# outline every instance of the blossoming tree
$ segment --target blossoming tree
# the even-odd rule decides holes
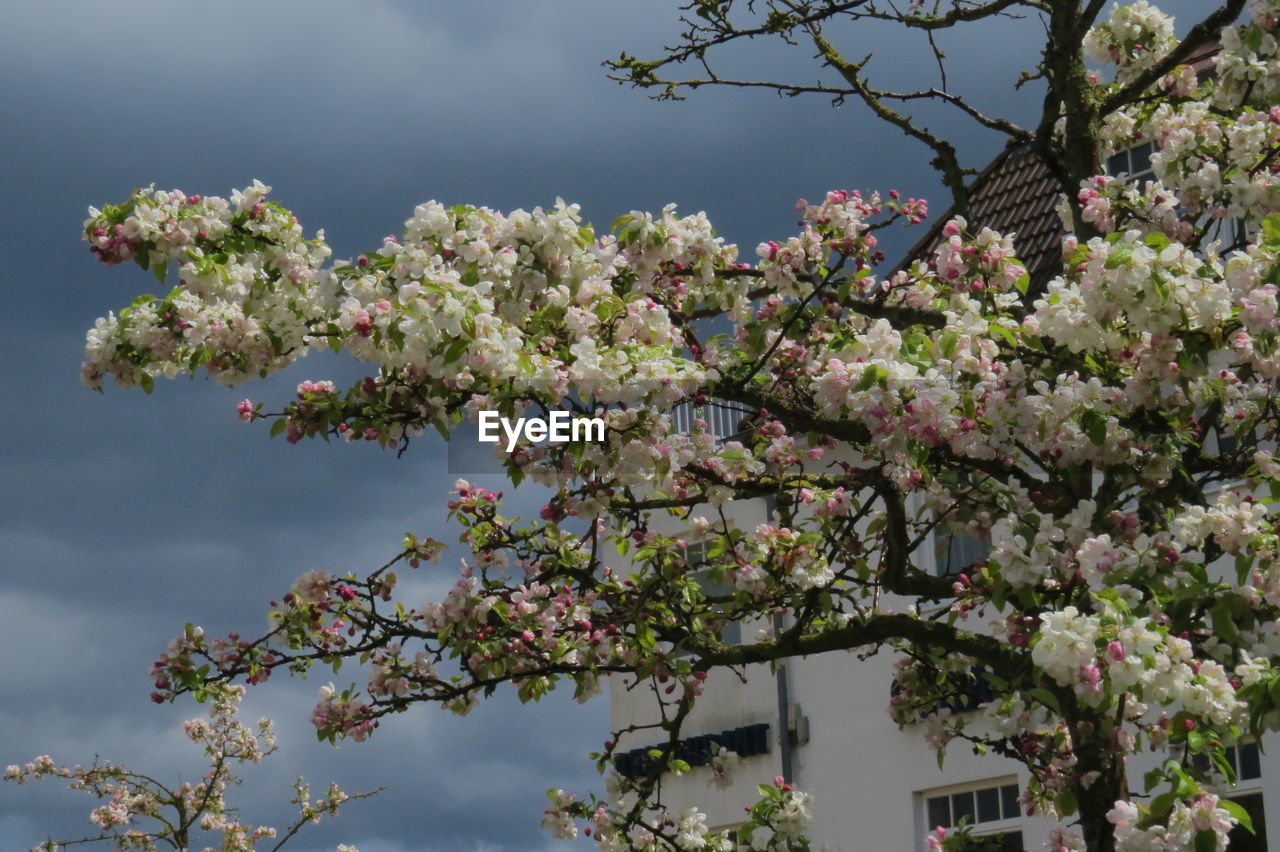
[[[1063,819],[1058,850],[1221,850],[1242,809],[1210,791],[1214,767],[1230,776],[1226,745],[1280,725],[1280,541],[1269,509],[1280,475],[1276,454],[1280,253],[1280,2],[1228,0],[1177,40],[1170,20],[1144,2],[1103,14],[1103,0],[873,3],[693,1],[684,39],[658,60],[618,59],[617,77],[671,96],[702,85],[756,86],[858,100],[927,145],[963,212],[966,174],[953,147],[901,110],[929,97],[1037,151],[1062,186],[1068,223],[1061,271],[1041,293],[1031,288],[1010,236],[951,219],[931,256],[887,272],[877,247],[877,229],[926,217],[925,202],[841,190],[800,206],[801,230],[743,262],[703,216],[624,214],[607,235],[583,226],[574,204],[510,213],[430,202],[415,208],[401,233],[351,262],[326,263],[330,252],[258,183],[226,199],[148,190],[92,213],[85,232],[99,260],[178,272],[179,285],[100,320],[88,336],[84,381],[153,388],[154,380],[200,370],[229,385],[278,371],[317,346],[343,350],[371,365],[370,376],[348,389],[310,380],[277,412],[245,400],[239,414],[289,438],[336,437],[397,448],[484,410],[568,409],[605,418],[605,442],[520,446],[502,462],[514,487],[532,479],[550,493],[537,521],[504,516],[501,495],[460,481],[448,506],[468,558],[444,601],[398,600],[395,575],[438,557],[445,545],[409,534],[389,563],[368,574],[306,573],[274,608],[272,631],[254,641],[185,632],[154,664],[158,700],[359,659],[363,685],[327,690],[311,718],[322,738],[366,738],[383,718],[425,701],[462,713],[500,688],[532,700],[559,686],[586,700],[612,672],[661,683],[666,751],[646,776],[610,775],[608,796],[583,798],[553,790],[545,824],[562,837],[586,827],[602,849],[729,849],[694,810],[669,814],[655,792],[662,771],[683,769],[674,747],[709,670],[832,651],[890,649],[902,657],[891,713],[910,726],[962,691],[974,666],[986,669],[996,697],[976,713],[932,718],[940,747],[955,737],[1026,764],[1025,806]],[[946,89],[896,93],[876,86],[827,34],[849,20],[891,20],[928,33],[1019,10],[1043,20],[1045,113],[1033,129],[982,113]],[[774,36],[814,48],[832,81],[813,85],[726,79],[711,63],[727,43]],[[752,811],[752,848],[803,848],[804,795],[779,782]],[[956,577],[933,576],[916,557],[938,528],[990,537],[992,551]],[[678,429],[671,408],[712,398],[733,401],[757,412],[738,440],[717,441],[700,422]],[[706,543],[718,594],[692,579],[683,541],[653,531],[658,514],[677,513]],[[1102,159],[1140,139],[1155,142],[1154,179],[1138,184],[1100,174]],[[744,645],[725,645],[718,629],[733,620],[785,612],[786,630]],[[738,529],[719,508],[728,500],[771,494],[777,515],[757,529]],[[1169,746],[1180,756],[1143,779],[1126,777],[1126,754]],[[1186,63],[1215,38],[1221,45],[1207,77]],[[1243,220],[1245,238],[1221,241],[1223,219]],[[941,833],[929,844],[956,849],[965,838]],[[671,79],[687,60],[706,74]],[[608,774],[616,736],[598,756]]]
[[[55,778],[67,780],[70,789],[83,791],[105,802],[91,811],[88,819],[100,833],[75,839],[49,840],[33,848],[32,852],[54,852],[75,845],[153,852],[158,849],[189,850],[202,838],[217,840],[217,852],[253,852],[257,849],[280,850],[307,825],[320,822],[325,816],[336,816],[344,802],[374,795],[370,792],[347,794],[332,782],[322,796],[312,799],[309,786],[300,776],[293,784],[297,818],[282,832],[271,826],[256,826],[243,822],[237,809],[226,801],[228,788],[241,782],[232,766],[258,763],[276,751],[274,728],[269,719],[261,719],[255,728],[237,719],[237,709],[246,689],[241,685],[221,690],[210,704],[209,719],[193,719],[183,724],[186,737],[202,748],[211,765],[198,783],[186,782],[170,787],[147,775],[113,763],[97,760],[90,766],[61,767],[48,755],[42,755],[23,765],[8,765],[3,778],[21,785],[32,779]],[[359,852],[355,847],[340,843],[336,852]],[[204,852],[215,852],[215,846],[203,846]]]

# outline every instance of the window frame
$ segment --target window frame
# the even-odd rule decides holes
[[[707,554],[710,548],[710,543],[706,537],[695,539],[686,539],[685,547],[682,552],[690,577],[703,589],[704,594],[713,595],[730,594],[733,590],[733,586],[722,583],[717,583],[711,575],[713,569],[708,561]],[[727,646],[743,645],[744,619],[735,619],[724,626],[720,633],[720,641]]]
[[[1266,830],[1265,816],[1266,796],[1267,792],[1262,760],[1261,749],[1254,739],[1246,739],[1225,746],[1228,759],[1236,774],[1236,784],[1229,788],[1225,784],[1212,788],[1218,791],[1222,799],[1239,802],[1240,798],[1256,796],[1260,797],[1263,817],[1261,824],[1254,826],[1255,830],[1262,829],[1260,840],[1267,849],[1268,838]],[[1258,771],[1256,775],[1244,776],[1242,770],[1243,761],[1241,755],[1243,749],[1249,749],[1252,754],[1248,762],[1257,761]],[[1204,759],[1201,770],[1216,769],[1203,755],[1196,755],[1197,760]],[[1248,835],[1248,831],[1238,826],[1234,831],[1241,831]]]
[[[1021,783],[1015,774],[997,777],[924,789],[915,793],[919,814],[917,824],[921,832],[920,843],[939,826],[930,816],[930,800],[946,799],[948,813],[946,829],[958,826],[959,820],[952,811],[954,796],[972,793],[973,817],[969,823],[974,837],[989,837],[1017,831],[1025,837],[1026,831],[1025,818],[1017,798],[1021,793]],[[980,808],[977,794],[995,789],[1001,813],[999,819],[979,820]],[[1012,806],[1012,815],[1009,815],[1010,804],[1006,798],[1005,788],[1013,786],[1016,790]]]

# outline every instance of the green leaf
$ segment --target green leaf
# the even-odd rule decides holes
[[[1217,848],[1217,835],[1211,830],[1205,830],[1197,833],[1195,841],[1195,852],[1216,852]]]
[[[1239,584],[1244,585],[1246,579],[1252,571],[1255,557],[1249,553],[1242,553],[1236,557],[1235,564],[1236,575]]]
[[[1192,753],[1198,753],[1204,750],[1205,742],[1205,737],[1203,733],[1198,730],[1193,730],[1188,732],[1186,740],[1188,748]]]
[[[947,359],[951,359],[955,352],[958,341],[958,335],[953,331],[947,331],[942,334],[940,338],[939,343],[942,355]]]
[[[189,360],[189,371],[192,375],[196,372],[198,367],[210,361],[214,355],[209,349],[200,349],[193,353]]]
[[[1121,243],[1113,246],[1105,264],[1106,270],[1112,270],[1128,264],[1132,257],[1132,248],[1130,245]]]
[[[635,626],[635,634],[637,643],[642,650],[646,652],[652,651],[655,645],[655,637],[652,629],[645,624],[640,623]]]
[[[154,377],[147,373],[142,373],[139,384],[146,394],[152,394],[154,388]]]
[[[156,252],[152,258],[151,267],[151,271],[155,277],[159,284],[163,284],[166,278],[168,269],[168,259],[163,254]]]
[[[1056,713],[1060,713],[1061,709],[1057,698],[1048,690],[1044,688],[1036,688],[1029,691],[1028,695],[1034,698],[1044,706]]]
[[[1105,442],[1107,431],[1107,419],[1097,412],[1091,409],[1087,409],[1082,414],[1080,420],[1081,429],[1092,444],[1099,446]]]
[[[458,339],[449,345],[444,352],[444,362],[447,364],[458,360],[469,349],[470,341],[463,339]]]
[[[1256,834],[1248,811],[1242,806],[1236,802],[1226,799],[1219,799],[1219,806],[1226,810],[1239,824],[1243,826],[1252,834]]]
[[[1280,213],[1270,213],[1263,221],[1264,244],[1269,247],[1280,244]]]
[[[281,417],[275,420],[272,425],[269,433],[270,437],[274,437],[284,432],[287,428],[287,421],[285,418]]]
[[[1150,813],[1156,817],[1162,817],[1170,811],[1179,799],[1175,792],[1170,791],[1162,794],[1153,799],[1149,807]]]
[[[992,333],[1003,337],[1010,346],[1017,347],[1017,340],[1011,331],[998,323],[992,321],[989,325],[989,329]]]
[[[1236,781],[1236,771],[1228,759],[1224,750],[1220,748],[1213,750],[1211,755],[1211,759],[1218,772],[1222,774],[1229,784],[1234,785]]]
[[[1177,778],[1176,786],[1174,792],[1179,799],[1189,799],[1198,792],[1198,784],[1189,776],[1179,768],[1174,771]]]
[[[1056,805],[1059,811],[1062,816],[1072,816],[1077,812],[1078,804],[1075,794],[1069,790],[1063,790],[1056,798]]]
[[[1213,607],[1211,612],[1214,632],[1232,645],[1238,645],[1242,642],[1230,607],[1226,601],[1220,599]]]
[[[857,391],[865,391],[871,388],[878,380],[881,370],[876,365],[867,365],[862,372],[860,380],[855,389]]]

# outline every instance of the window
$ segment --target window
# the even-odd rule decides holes
[[[739,836],[743,823],[734,823],[732,824],[715,827],[710,829],[710,833],[724,832],[732,845],[731,848],[737,850],[742,848]]]
[[[965,847],[961,852],[1024,852],[1022,831],[1011,831],[990,835],[986,835],[975,838],[974,842]]]
[[[991,543],[989,538],[939,529],[935,535],[935,555],[936,575],[944,577],[957,575],[968,569],[976,560],[986,557],[990,550]]]
[[[1256,742],[1250,742],[1237,745],[1228,746],[1226,750],[1228,760],[1237,773],[1237,783],[1261,779],[1260,751]]]
[[[954,503],[944,516],[935,517],[936,525],[933,530],[935,563],[935,574],[940,577],[954,576],[966,571],[978,560],[986,557],[990,551],[990,537],[985,528],[976,526],[978,509],[985,506],[981,480],[976,480],[967,472],[944,474],[943,484],[949,491]]]
[[[1256,742],[1247,742],[1225,747],[1225,758],[1235,771],[1237,779],[1235,789],[1229,799],[1244,807],[1248,813],[1254,829],[1254,834],[1242,826],[1237,826],[1229,835],[1228,851],[1233,852],[1268,852],[1265,819],[1260,750]],[[1207,772],[1210,768],[1210,762],[1202,755],[1197,755],[1195,761],[1197,768]]]
[[[1259,746],[1254,741],[1226,747],[1226,756],[1237,775],[1236,789],[1242,792],[1231,796],[1231,800],[1242,806],[1248,812],[1254,829],[1253,834],[1242,826],[1237,826],[1229,835],[1228,849],[1232,852],[1268,852],[1266,833],[1263,793],[1261,786],[1261,763]]]
[[[730,596],[734,590],[730,585],[715,580],[713,571],[709,566],[708,554],[711,543],[706,540],[695,542],[689,542],[684,552],[684,559],[693,572],[693,578],[702,589],[703,593],[709,596]],[[742,625],[740,621],[733,621],[724,626],[720,632],[721,641],[727,645],[737,645],[742,643]]]
[[[1260,430],[1256,429],[1251,433],[1247,432],[1240,436],[1232,433],[1229,428],[1231,424],[1215,426],[1210,437],[1205,439],[1204,446],[1206,453],[1213,452],[1222,457],[1243,453],[1246,458],[1258,447]]]
[[[1106,165],[1106,170],[1109,175],[1118,176],[1125,175],[1129,181],[1140,181],[1153,178],[1153,172],[1151,164],[1151,158],[1154,151],[1154,146],[1152,142],[1144,142],[1126,150],[1119,152],[1108,159]]]
[[[706,423],[705,431],[719,440],[726,440],[743,436],[751,427],[750,422],[756,411],[742,404],[721,400],[710,400],[701,405],[696,405],[692,402],[682,403],[671,410],[673,428],[680,432],[692,431],[694,419],[700,419]]]
[[[1019,788],[1015,781],[1001,782],[989,782],[923,792],[923,797],[926,835],[937,827],[951,828],[964,824],[974,828],[974,842],[964,852],[1023,852],[1023,839],[1020,827]]]
[[[705,540],[688,542],[684,551],[684,558],[689,567],[694,569],[698,569],[709,564],[709,560],[708,555],[710,546],[709,542]]]
[[[1228,839],[1228,852],[1268,852],[1263,801],[1263,793],[1259,791],[1243,795],[1233,796],[1231,800],[1244,807],[1249,814],[1255,833],[1251,833],[1245,828],[1239,825],[1230,832]]]
[[[1106,163],[1106,174],[1125,178],[1127,182],[1141,186],[1144,181],[1156,179],[1150,160],[1156,149],[1153,142],[1147,141],[1109,157]],[[1205,229],[1200,245],[1206,246],[1215,241],[1220,243],[1223,248],[1245,244],[1249,235],[1242,219],[1219,219],[1204,217],[1199,222]],[[1186,212],[1183,208],[1179,208],[1180,213]]]
[[[1225,747],[1225,758],[1235,772],[1237,787],[1249,787],[1258,786],[1257,782],[1261,780],[1261,752],[1256,742],[1247,742]],[[1196,754],[1192,761],[1196,769],[1207,774],[1215,769],[1205,754]]]
[[[683,760],[693,767],[707,765],[714,755],[717,747],[727,749],[744,758],[771,753],[770,723],[757,723],[717,733],[688,737],[677,742],[672,757]],[[657,744],[614,754],[614,766],[623,777],[634,778],[652,773],[656,767],[661,766],[665,772],[665,760],[663,755],[667,750],[666,744]]]

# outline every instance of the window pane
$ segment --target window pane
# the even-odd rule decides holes
[[[990,551],[990,539],[958,533],[939,532],[935,540],[936,569],[938,576],[951,576],[967,570],[977,559],[985,557]]]
[[[1107,162],[1107,174],[1114,176],[1129,171],[1128,164],[1128,156],[1127,152],[1120,152],[1109,158]]]
[[[974,795],[972,791],[966,791],[952,795],[952,808],[953,824],[959,824],[962,818],[968,817],[968,824],[973,824],[976,818],[976,812],[974,802]]]
[[[956,570],[966,569],[973,564],[976,560],[987,556],[990,551],[991,544],[989,539],[970,535],[953,535],[951,543],[951,562]]]
[[[1149,171],[1151,168],[1152,143],[1145,143],[1135,147],[1130,151],[1131,159],[1131,174],[1136,175]]]
[[[951,820],[948,795],[928,798],[927,803],[928,824],[930,829],[938,827],[951,827],[953,824]]]
[[[1268,852],[1262,793],[1255,793],[1231,798],[1232,800],[1244,807],[1249,814],[1256,834],[1252,834],[1242,826],[1237,826],[1229,835],[1228,849],[1232,852]]]
[[[1261,777],[1259,748],[1256,743],[1248,743],[1238,747],[1238,775],[1240,779],[1256,779]]]
[[[1000,787],[1001,793],[1003,816],[1006,819],[1014,819],[1020,817],[1018,798],[1019,793],[1017,784],[1011,784]]]
[[[1000,847],[1001,852],[1024,852],[1024,845],[1021,831],[1014,831],[999,835]]]
[[[972,844],[966,847],[962,852],[1024,852],[1023,838],[1019,830],[975,838]]]
[[[708,546],[706,542],[692,542],[687,545],[684,553],[684,557],[688,565],[692,568],[697,568],[707,563],[707,554]]]
[[[720,633],[722,642],[727,645],[738,645],[742,644],[742,626],[740,621],[733,621],[722,628]]]
[[[978,822],[985,822],[997,821],[1001,818],[1000,805],[1000,792],[998,787],[989,787],[977,791]]]

